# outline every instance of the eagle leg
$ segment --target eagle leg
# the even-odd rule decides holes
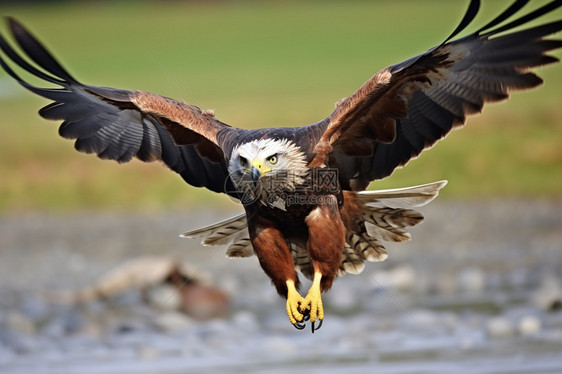
[[[309,213],[305,220],[308,227],[308,234],[307,247],[309,256],[312,262],[314,272],[313,281],[301,307],[300,312],[304,314],[308,313],[312,324],[312,332],[316,331],[314,323],[318,321],[320,324],[324,317],[324,310],[321,297],[321,293],[330,289],[334,278],[337,273],[341,260],[341,256],[342,250],[345,244],[345,228],[340,216],[336,197],[331,195],[324,195],[324,204],[318,206]]]
[[[301,305],[301,311],[303,314],[307,311],[310,318],[311,323],[313,323],[313,332],[314,330],[314,322],[318,320],[322,321],[324,317],[324,310],[322,301],[321,296],[321,283],[322,275],[319,271],[315,271],[314,275],[313,282],[304,301]]]
[[[284,237],[279,229],[272,222],[254,214],[248,214],[248,227],[253,247],[261,266],[265,273],[269,276],[276,288],[279,295],[286,298],[286,311],[290,321],[296,328],[300,329],[304,328],[305,317],[300,310],[301,306],[304,302],[304,298],[298,293],[299,280],[294,266],[291,252]]]
[[[300,312],[301,306],[305,303],[305,299],[300,295],[296,288],[293,280],[286,280],[287,292],[287,300],[286,304],[287,314],[291,322],[297,329],[302,330],[305,324],[301,323],[304,319],[304,314]]]

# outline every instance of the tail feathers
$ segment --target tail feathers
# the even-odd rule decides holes
[[[363,217],[365,221],[365,231],[360,233],[348,231],[346,239],[347,243],[342,253],[342,260],[339,275],[344,275],[345,273],[358,274],[362,272],[365,266],[364,261],[376,262],[386,260],[388,255],[384,246],[380,241],[401,242],[411,240],[411,234],[403,228],[417,224],[423,220],[423,216],[418,212],[413,210],[397,208],[397,209],[387,207],[381,208],[377,208],[365,206],[363,212]]]
[[[248,257],[253,256],[254,252],[249,235],[247,229],[241,229],[233,239],[226,251],[227,257],[232,258],[237,258]]]
[[[191,238],[203,238],[201,243],[205,246],[228,245],[226,252],[227,257],[233,258],[246,257],[251,257],[254,253],[247,228],[246,214],[244,213],[238,215],[208,226],[181,234],[180,237]]]
[[[342,276],[347,273],[352,274],[360,274],[363,270],[365,266],[364,262],[364,258],[357,253],[356,254],[355,250],[346,242],[344,250],[342,254],[342,260],[340,266],[340,270],[338,275]]]
[[[435,199],[439,193],[440,190],[447,184],[446,180],[426,184],[412,187],[394,189],[371,191],[361,191],[356,194],[357,198],[365,204],[383,206],[390,206],[399,208],[406,207],[418,207],[423,206]]]
[[[241,230],[247,228],[246,215],[243,213],[238,215],[205,227],[183,233],[179,236],[186,238],[203,238],[202,244],[207,246],[210,245],[221,245],[226,244],[235,239],[236,234]]]
[[[385,207],[379,208],[366,206],[362,213],[366,223],[366,229],[370,236],[377,237],[383,240],[388,241],[401,242],[411,240],[411,235],[403,228],[416,225],[423,221],[423,217],[419,212],[410,209],[392,208]]]
[[[388,256],[386,250],[381,241],[394,242],[402,242],[411,240],[411,235],[405,228],[417,225],[423,221],[423,215],[415,210],[404,207],[420,207],[433,200],[447,183],[446,180],[418,186],[397,189],[373,191],[362,191],[355,194],[355,198],[363,203],[358,219],[364,223],[359,225],[360,229],[356,231],[348,231],[346,248],[342,251],[342,262],[340,266],[340,276],[346,273],[355,274],[362,272],[364,265],[364,261],[384,261]]]
[[[372,262],[384,261],[388,256],[388,255],[384,247],[377,238],[370,236],[366,232],[358,234],[352,232],[348,232],[347,237],[347,242],[350,247],[354,250],[354,252],[364,260]]]

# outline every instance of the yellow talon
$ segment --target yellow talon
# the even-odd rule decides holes
[[[302,321],[304,317],[302,313],[299,312],[299,306],[305,302],[303,297],[297,291],[293,280],[287,280],[286,283],[288,291],[287,296],[287,302],[286,304],[287,314],[290,320],[293,325],[297,325],[297,323]]]
[[[323,275],[319,272],[315,272],[312,284],[307,295],[304,299],[304,301],[301,305],[301,311],[309,310],[310,321],[314,323],[317,319],[322,321],[324,317],[324,313],[323,306],[321,297],[320,282]]]

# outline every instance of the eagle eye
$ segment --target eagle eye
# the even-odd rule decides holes
[[[276,164],[278,160],[277,155],[273,155],[269,157],[268,156],[267,160],[270,164],[274,165]]]
[[[240,164],[242,167],[247,168],[249,165],[249,160],[242,156],[239,157]]]

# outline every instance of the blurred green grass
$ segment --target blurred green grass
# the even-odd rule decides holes
[[[413,56],[437,44],[452,31],[464,13],[467,1],[385,1],[319,1],[119,2],[65,2],[28,6],[0,6],[0,14],[13,16],[25,24],[40,38],[71,73],[84,83],[130,89],[141,89],[187,101],[205,109],[214,108],[221,121],[240,127],[296,126],[315,122],[330,114],[336,101],[350,94],[379,69]],[[36,210],[61,211],[80,209],[154,210],[183,209],[210,204],[223,204],[228,198],[188,186],[176,175],[158,164],[146,164],[136,161],[123,165],[76,153],[71,142],[57,137],[57,123],[43,120],[35,112],[48,102],[24,91],[1,72],[0,80],[0,212]],[[510,197],[560,197],[562,188],[562,66],[554,65],[538,71],[547,84],[537,90],[515,94],[508,102],[486,106],[483,115],[470,118],[467,127],[453,133],[444,141],[386,179],[372,184],[371,188],[391,188],[445,179],[451,181],[442,195],[453,198]],[[509,2],[485,1],[475,27],[483,24],[505,7]],[[559,10],[543,19],[562,18]]]

